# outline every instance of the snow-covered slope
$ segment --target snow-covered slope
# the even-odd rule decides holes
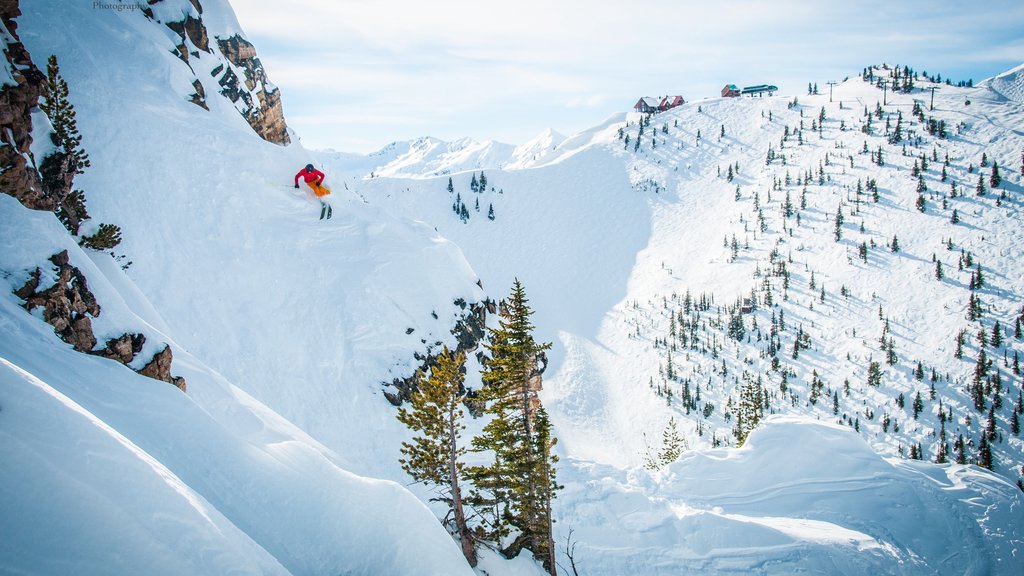
[[[968,467],[935,465],[881,458],[848,427],[774,415],[756,430],[743,448],[690,451],[654,478],[605,466],[577,463],[587,472],[588,480],[569,486],[561,504],[567,512],[559,521],[575,529],[573,536],[580,544],[581,572],[603,574],[661,574],[682,571],[706,574],[873,574],[877,573],[934,574],[1015,573],[1020,567],[1021,536],[1012,528],[1021,516],[1018,488]]]
[[[260,140],[214,82],[204,82],[208,111],[189,101],[196,79],[205,80],[220,58],[200,50],[186,63],[174,55],[176,36],[139,12],[41,0],[25,4],[18,30],[35,59],[58,55],[93,166],[75,182],[85,192],[93,220],[121,225],[124,240],[114,256],[80,249],[51,214],[30,211],[0,195],[0,518],[0,573],[130,573],[471,574],[438,519],[402,485],[398,445],[407,438],[380,384],[413,373],[416,354],[455,338],[448,332],[466,303],[503,295],[518,276],[537,311],[538,338],[556,341],[543,392],[561,442],[556,539],[578,541],[576,561],[586,574],[739,573],[1019,573],[1024,563],[1024,499],[1012,484],[1022,445],[1005,427],[1019,378],[1007,379],[995,450],[999,477],[972,466],[910,462],[896,456],[901,443],[934,446],[935,401],[920,422],[890,407],[901,432],[881,431],[878,418],[897,393],[927,390],[909,374],[914,358],[952,376],[935,387],[957,418],[946,425],[976,438],[982,424],[957,382],[971,367],[950,357],[951,334],[961,327],[965,278],[940,242],[950,237],[985,265],[986,328],[996,317],[1009,321],[1021,299],[1019,177],[1012,171],[1021,106],[974,91],[941,90],[935,114],[949,122],[950,173],[968,189],[983,148],[1003,167],[1009,197],[996,208],[994,196],[950,199],[951,207],[916,213],[906,164],[897,146],[885,145],[888,168],[875,168],[858,151],[865,138],[874,150],[883,139],[857,132],[864,108],[879,98],[876,88],[853,81],[835,89],[845,108],[813,96],[794,109],[787,98],[694,103],[654,118],[634,151],[639,117],[619,115],[567,139],[551,133],[521,147],[423,139],[374,156],[326,155],[335,217],[318,222],[319,206],[291,183],[294,172],[314,156],[296,144],[284,148]],[[74,352],[13,294],[32,273],[62,249],[83,272],[104,310],[93,324],[101,341],[129,331],[147,334],[146,357],[167,342],[174,351],[173,373],[188,380],[188,394],[105,359]],[[786,300],[773,276],[775,300],[743,319],[751,342],[728,343],[715,308],[702,308],[696,349],[672,341],[677,379],[665,375],[672,319],[686,291],[713,296],[716,308],[762,288],[776,243],[792,274]],[[730,448],[732,420],[724,415],[744,369],[771,380],[770,410],[789,414],[766,419],[742,448]],[[785,395],[756,335],[782,309],[790,326],[780,337],[790,347],[796,325],[811,333],[812,347],[784,364],[793,374]],[[878,304],[892,321],[901,359],[878,389],[863,386],[863,363],[879,333]],[[791,169],[793,180],[820,165],[831,184],[810,184],[800,222],[780,216],[785,190],[767,191]],[[655,472],[640,466],[674,415],[691,450]],[[226,1],[204,0],[202,15],[212,39],[241,32]],[[839,415],[825,401],[809,404],[810,373],[816,370],[843,399]],[[480,567],[491,575],[536,573],[526,557],[507,563],[486,552]],[[883,201],[852,211],[853,184],[877,178]],[[193,1],[160,2],[157,15],[198,15]],[[695,411],[678,402],[685,376],[704,394]],[[836,244],[829,219],[845,200],[845,241]],[[779,145],[784,127],[796,128],[804,117],[804,144]],[[947,260],[946,284],[930,278],[932,250]],[[890,96],[889,114],[901,109],[909,124],[910,96]],[[823,105],[829,117],[820,138],[809,127]],[[879,244],[861,264],[855,246],[870,237]],[[824,304],[808,285],[811,270],[829,292]],[[895,256],[879,248],[894,233],[904,248]],[[451,212],[456,194],[467,205],[468,223]],[[489,184],[475,194],[468,183],[483,170]],[[765,166],[770,144],[788,158]],[[953,205],[962,208],[960,225],[946,225]],[[726,166],[739,162],[740,175],[727,183]],[[757,229],[756,193],[768,230]],[[939,190],[934,167],[926,173],[931,190]],[[743,250],[721,246],[735,233]]]
[[[1019,104],[1024,104],[1024,65],[1022,65],[982,82],[979,86],[985,86],[1007,98]]]
[[[834,95],[698,101],[654,117],[639,135],[640,115],[621,116],[562,142],[547,161],[528,169],[485,171],[488,188],[475,194],[468,185],[482,170],[451,175],[455,192],[447,193],[448,176],[430,179],[372,178],[358,185],[367,200],[398,214],[423,219],[460,245],[487,287],[506,287],[514,276],[523,281],[535,307],[539,336],[557,343],[545,381],[544,401],[554,416],[565,455],[575,463],[570,482],[637,466],[661,448],[661,437],[673,416],[690,450],[733,444],[742,384],[759,385],[766,413],[786,413],[847,425],[883,455],[935,459],[944,446],[951,461],[960,437],[966,461],[980,459],[980,436],[992,421],[994,469],[1012,483],[1021,477],[1024,445],[1011,429],[1021,385],[1012,360],[1024,350],[1012,332],[1024,299],[1019,156],[1023,142],[1015,129],[1024,111],[1016,101],[987,97],[985,89],[942,86],[928,111],[929,84],[923,80],[912,94],[888,94],[881,118],[873,115],[883,98],[882,89],[856,78],[836,87]],[[881,565],[921,554],[911,572],[927,572],[943,562],[940,547],[922,551],[901,538],[884,536],[894,501],[865,503],[866,520],[832,519],[828,521],[876,540]],[[980,347],[974,338],[981,329],[990,335],[999,320],[1003,342],[987,350],[1003,380],[1001,386],[983,385],[984,408],[975,409],[970,388]],[[976,291],[985,308],[980,320],[966,319],[970,278],[980,263],[988,283]],[[985,540],[992,522],[968,505],[954,522]],[[1008,489],[996,532],[1009,533],[1020,510],[1019,493]],[[752,298],[755,309],[740,316],[744,334],[739,342],[729,337],[728,324],[743,298]],[[642,480],[630,475],[620,488],[646,503],[653,497]],[[1019,535],[1007,540],[1011,560],[995,570],[1011,573],[1021,568]],[[988,189],[992,162],[1001,166],[1003,183],[979,197],[974,189],[980,177]],[[607,574],[630,571],[610,559],[633,554],[621,548],[601,556]],[[925,156],[923,212],[916,207],[918,181],[911,168]],[[809,519],[808,502],[790,508],[783,523]],[[904,141],[889,144],[885,124],[894,125],[901,114]],[[992,548],[964,565],[985,566],[1004,555]],[[931,513],[933,496],[914,495],[921,508],[907,517]],[[724,554],[748,570],[761,564],[740,560],[748,551],[736,549]],[[928,118],[945,122],[946,138],[927,133]],[[870,362],[880,363],[880,386],[866,384]],[[600,535],[587,542],[573,521],[585,550],[603,549]],[[963,358],[953,355],[958,331],[966,331]],[[773,487],[785,485],[765,468],[757,477]],[[894,350],[892,365],[877,342],[884,335]],[[741,540],[751,535],[733,524],[723,530]],[[836,212],[844,213],[840,241],[835,240]],[[923,105],[924,122],[912,116],[915,100]],[[873,113],[871,133],[862,132],[866,111]],[[459,202],[467,206],[467,222],[452,209]],[[567,517],[586,505],[564,502]],[[829,562],[808,551],[804,563]],[[920,394],[923,408],[916,417],[912,405]],[[936,259],[942,262],[944,277],[935,279]],[[795,356],[792,351],[799,334],[807,334]],[[806,531],[796,547],[811,546]],[[822,131],[816,130],[822,109],[826,113]],[[872,160],[881,146],[882,166]],[[876,203],[868,183],[879,190]]]
[[[380,382],[411,373],[414,353],[436,340],[453,341],[448,331],[460,311],[453,300],[478,301],[482,295],[460,250],[423,225],[390,217],[338,187],[334,219],[318,223],[319,205],[292,186],[292,174],[310,158],[300,146],[283,147],[261,141],[213,81],[206,88],[208,111],[188,101],[194,71],[214,56],[200,51],[186,64],[173,55],[170,30],[135,10],[119,11],[76,2],[23,2],[18,32],[33,55],[57,54],[93,166],[74,183],[85,192],[93,222],[118,223],[125,238],[114,256],[81,250],[51,214],[28,211],[7,195],[0,196],[0,306],[2,377],[0,400],[3,456],[0,573],[298,574],[468,573],[459,551],[425,505],[398,484],[352,473],[396,477],[399,425],[381,395]],[[66,249],[103,307],[93,326],[100,341],[131,331],[147,335],[146,359],[165,341],[175,350],[172,372],[188,381],[187,396],[168,384],[144,378],[112,361],[72,352],[37,315],[27,315],[14,294],[38,265],[47,283],[49,256]],[[202,17],[212,38],[239,32],[227,2],[206,0]],[[192,2],[163,2],[160,10],[196,14]],[[354,434],[364,428],[385,434]]]

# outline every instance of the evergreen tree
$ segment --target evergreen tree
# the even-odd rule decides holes
[[[69,100],[69,89],[67,84],[60,73],[56,56],[52,55],[48,58],[47,69],[47,79],[43,86],[42,98],[39,107],[49,118],[53,131],[50,135],[53,144],[59,148],[59,153],[66,155],[69,160],[69,165],[75,174],[82,174],[90,164],[88,156],[81,146],[82,138],[77,129],[76,113],[74,107]]]
[[[978,452],[977,465],[990,470],[993,470],[993,462],[990,444],[989,443],[988,435],[984,432],[982,432]]]
[[[894,235],[893,239],[891,243],[891,252],[896,253],[900,251],[900,247],[899,242],[897,236]]]
[[[478,182],[475,171],[472,175],[470,186],[471,191],[475,193],[479,192],[479,184]]]
[[[677,460],[682,454],[686,442],[679,432],[677,424],[673,416],[671,416],[669,422],[663,432],[662,439],[662,447],[658,454],[658,468],[666,466]]]
[[[451,177],[449,177],[448,181],[447,190],[449,194],[453,193],[454,189],[453,182]]]
[[[957,440],[954,443],[954,450],[955,462],[958,464],[963,465],[967,463],[967,459],[965,442],[962,434],[957,436]]]
[[[736,420],[734,434],[738,446],[742,446],[749,434],[757,425],[763,416],[764,392],[760,378],[755,381],[747,381],[741,386],[739,407],[736,413]]]
[[[1001,177],[999,173],[998,166],[997,162],[993,162],[992,167],[990,179],[990,185],[993,190],[1001,185]]]
[[[948,457],[949,449],[946,438],[945,420],[944,418],[940,420],[940,436],[935,459],[935,463],[940,464],[944,464],[948,462]]]
[[[976,187],[976,195],[981,196],[985,195],[986,191],[985,182],[984,176],[979,174],[979,178]]]
[[[953,209],[951,216],[950,221],[952,224],[956,224],[960,222],[960,220],[957,209]]]
[[[441,487],[445,494],[444,499],[454,517],[455,533],[460,539],[463,553],[470,566],[475,566],[477,562],[473,539],[465,515],[461,484],[466,474],[461,459],[466,450],[459,442],[464,425],[461,405],[465,395],[463,367],[465,358],[462,352],[453,354],[445,346],[428,378],[420,372],[418,390],[410,396],[410,408],[399,408],[398,419],[416,434],[411,442],[402,442],[401,453],[406,457],[399,460],[403,469],[416,481]]]
[[[944,279],[944,274],[941,260],[936,260],[935,278],[940,281]]]
[[[487,183],[487,179],[483,171],[481,171],[478,185],[478,189],[480,193],[486,192]]]
[[[115,225],[102,223],[94,234],[83,237],[79,243],[82,247],[101,251],[111,249],[120,244],[121,240],[121,231],[119,227]]]
[[[531,474],[537,479],[535,496],[538,500],[534,507],[536,509],[529,524],[529,531],[532,535],[532,550],[535,559],[540,560],[551,576],[557,576],[557,567],[555,557],[556,550],[553,533],[554,520],[552,514],[553,501],[557,496],[557,491],[564,487],[557,483],[555,465],[559,460],[552,450],[558,440],[552,434],[550,420],[543,406],[538,406],[536,414],[535,429],[536,433],[533,448],[537,457]]]
[[[493,204],[490,204],[489,207],[487,216],[489,220],[495,220],[495,215],[493,207]]]
[[[472,443],[474,451],[493,454],[492,462],[468,468],[468,473],[476,488],[471,501],[489,511],[491,523],[482,531],[487,538],[499,542],[515,530],[515,539],[501,551],[507,558],[515,557],[525,547],[554,574],[550,503],[559,487],[554,480],[554,455],[549,451],[556,441],[550,435],[550,426],[541,408],[539,399],[540,367],[545,361],[544,353],[552,344],[536,342],[532,334],[534,328],[530,319],[533,313],[521,283],[516,279],[511,295],[501,308],[499,326],[489,330],[489,341],[485,346],[489,354],[482,375],[484,385],[477,396],[485,403],[484,412],[492,417]]]
[[[888,140],[890,144],[897,144],[903,140],[902,121],[902,114],[900,110],[897,115],[897,120],[896,125],[893,131],[890,135]]]
[[[69,98],[69,90],[68,85],[61,75],[56,57],[51,55],[48,60],[46,80],[43,84],[39,109],[47,115],[53,130],[49,135],[55,149],[39,160],[38,168],[44,188],[52,188],[60,191],[63,198],[58,197],[58,204],[55,211],[60,221],[71,234],[77,235],[82,221],[89,218],[86,208],[84,194],[78,189],[64,195],[64,187],[75,175],[84,173],[84,169],[90,166],[90,161],[85,151],[81,146],[82,137],[77,128],[76,112]],[[110,234],[112,228],[105,231]]]
[[[882,371],[879,362],[871,361],[869,364],[867,382],[869,386],[876,387],[880,386],[882,381]]]

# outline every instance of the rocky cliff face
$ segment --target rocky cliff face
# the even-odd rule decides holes
[[[16,18],[22,14],[17,0],[0,0],[0,20],[3,28],[0,33],[5,59],[3,63],[9,78],[0,89],[0,191],[16,198],[29,209],[56,211],[65,225],[73,234],[77,234],[81,221],[88,218],[83,197],[80,192],[72,192],[76,160],[60,149],[54,149],[42,158],[35,158],[32,153],[33,111],[37,111],[46,91],[47,79],[34,63],[31,56],[18,37]]]
[[[241,101],[243,107],[240,111],[256,132],[267,141],[283,144],[290,143],[281,102],[280,91],[269,82],[252,44],[240,36],[235,35],[226,39],[218,39],[217,43],[221,52],[233,66],[243,71],[244,82],[229,68],[220,77],[221,93],[237,104]],[[256,95],[256,102],[252,101],[252,95]],[[240,80],[245,85],[243,89]]]
[[[36,268],[22,287],[15,291],[15,295],[22,299],[28,312],[41,306],[43,318],[64,341],[72,345],[75,350],[108,358],[129,365],[142,350],[146,340],[143,334],[127,334],[108,340],[103,348],[96,349],[97,340],[92,327],[92,319],[100,316],[101,308],[96,298],[89,288],[87,280],[78,267],[71,265],[68,251],[63,251],[50,257],[56,279],[55,284],[40,290],[42,272],[40,268]],[[171,376],[172,351],[166,347],[138,372],[144,376],[170,383],[185,392],[186,386],[184,378]]]
[[[450,332],[456,337],[457,343],[454,353],[462,352],[467,355],[478,349],[480,343],[485,336],[486,314],[495,312],[495,304],[490,300],[479,303],[469,304],[460,299],[454,303],[465,312]],[[404,378],[396,378],[391,382],[384,385],[394,388],[394,392],[385,390],[383,395],[393,406],[399,406],[410,399],[410,395],[418,389],[418,381],[417,374]],[[437,362],[437,356],[431,348],[424,354],[417,354],[416,358],[421,364],[417,372],[427,373]]]
[[[34,160],[31,156],[32,134],[32,109],[37,107],[45,85],[45,76],[36,66],[19,38],[15,18],[22,15],[17,0],[0,0],[0,22],[3,28],[0,33],[3,43],[4,62],[9,80],[0,87],[0,190],[16,198],[29,208],[44,210],[55,210],[60,200],[44,191]]]
[[[279,90],[269,80],[252,44],[238,34],[222,37],[214,37],[219,54],[212,49],[209,31],[202,18],[203,10],[200,0],[190,0],[191,7],[182,1],[184,16],[179,20],[161,20],[161,14],[151,8],[157,5],[175,0],[150,0],[151,9],[145,12],[148,17],[165,25],[177,35],[178,39],[174,52],[197,76],[193,84],[195,92],[187,97],[192,102],[208,110],[207,93],[198,72],[207,68],[219,87],[219,93],[231,101],[257,134],[265,140],[282,145],[290,143]]]

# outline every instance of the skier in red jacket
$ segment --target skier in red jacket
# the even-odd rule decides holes
[[[318,198],[325,196],[330,194],[330,190],[322,185],[325,178],[324,173],[314,168],[313,164],[308,164],[296,174],[294,178],[295,184],[295,188],[299,188],[298,180],[301,176],[307,184]]]

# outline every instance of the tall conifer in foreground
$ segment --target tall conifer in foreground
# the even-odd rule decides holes
[[[485,346],[489,354],[482,375],[484,383],[478,398],[486,403],[485,413],[492,418],[472,442],[474,451],[494,454],[491,463],[472,467],[468,471],[475,487],[473,502],[479,509],[488,511],[490,524],[483,529],[485,537],[500,543],[507,536],[514,535],[513,541],[501,551],[507,558],[515,557],[523,548],[530,549],[552,575],[556,573],[551,525],[551,501],[559,487],[554,480],[554,464],[557,460],[550,451],[556,440],[551,435],[549,422],[538,397],[543,354],[552,344],[536,342],[532,334],[534,327],[529,320],[532,315],[522,284],[516,279],[511,295],[500,310],[499,326],[490,330],[490,341]]]
[[[463,553],[470,566],[476,566],[477,562],[473,538],[466,519],[460,483],[465,473],[460,459],[467,450],[459,445],[460,432],[466,427],[461,423],[463,416],[461,405],[465,394],[463,367],[465,358],[463,353],[452,353],[445,347],[428,377],[420,373],[418,390],[410,396],[410,409],[400,408],[397,418],[417,434],[410,443],[402,442],[401,453],[406,457],[400,460],[402,468],[416,481],[439,486],[444,494],[441,499],[447,501],[454,520],[455,531],[460,540]]]

